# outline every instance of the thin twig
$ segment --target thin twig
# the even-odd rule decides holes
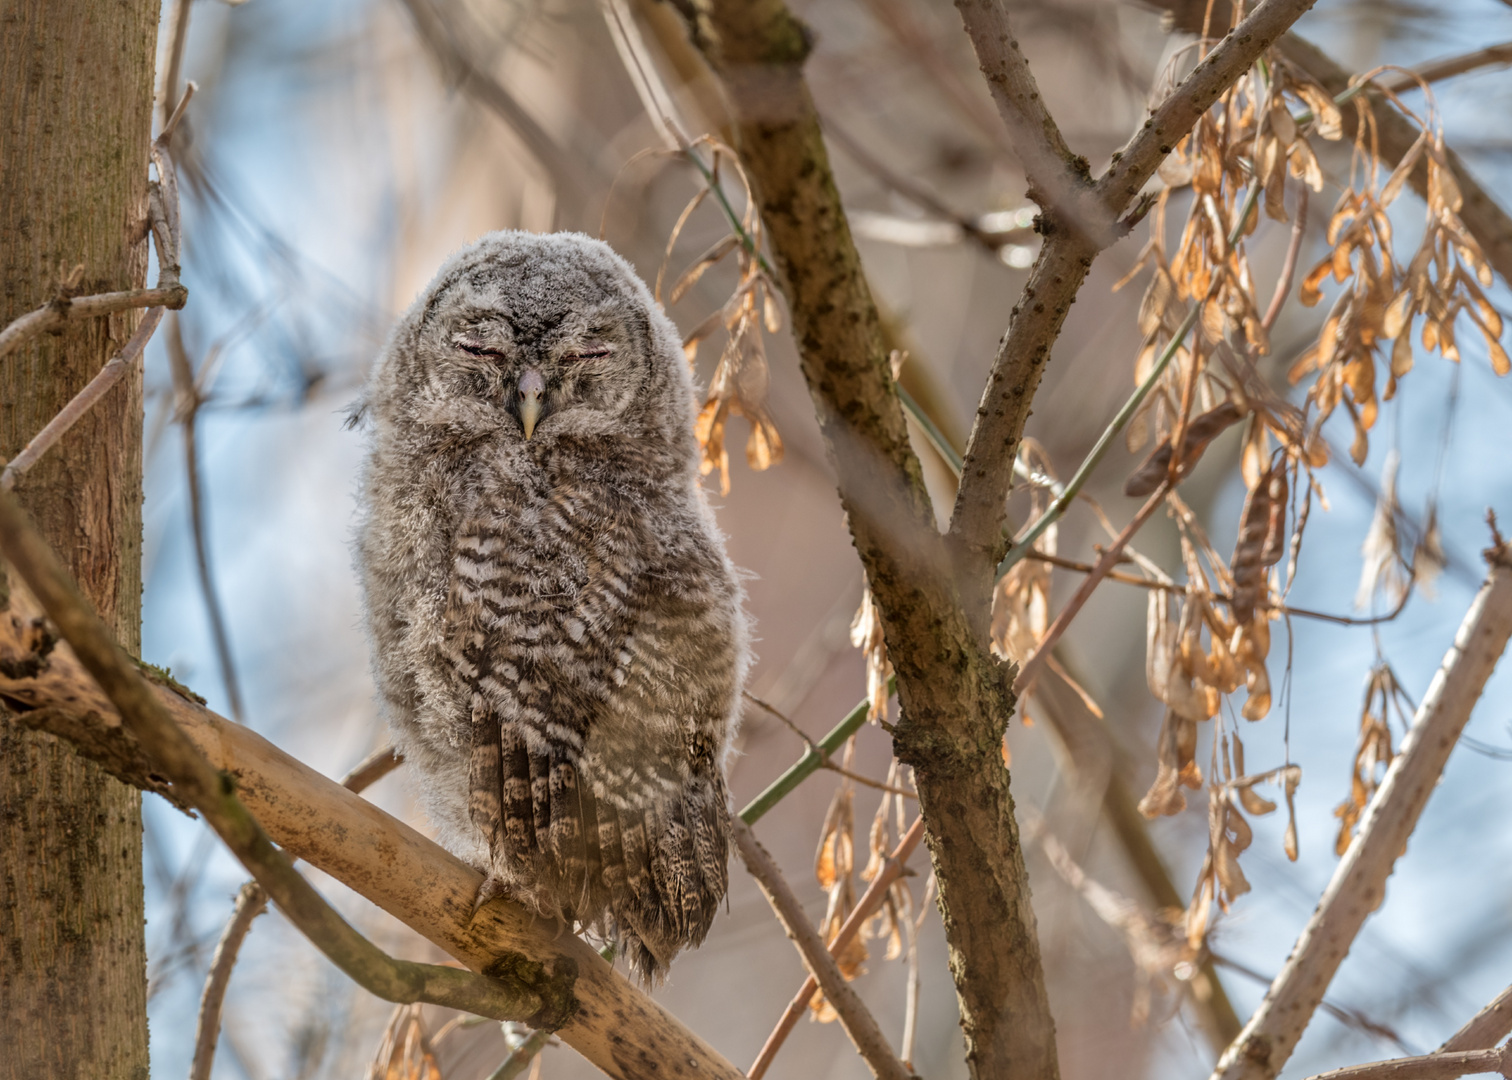
[[[190,1080],[210,1080],[217,1045],[226,990],[242,945],[255,919],[267,909],[267,894],[256,881],[247,881],[238,892],[231,917],[224,928],[215,950],[202,994],[196,1028],[194,1052],[189,1075]]]
[[[1382,79],[1373,80],[1387,90],[1396,93],[1420,88],[1422,83],[1431,83],[1489,66],[1512,64],[1512,42],[1506,42],[1463,54],[1424,64],[1413,69],[1411,73],[1389,81]]]
[[[857,935],[861,927],[883,904],[893,884],[903,876],[906,863],[924,834],[923,818],[916,818],[827,947],[832,958],[840,956]],[[769,1036],[747,1074],[749,1080],[760,1080],[770,1066],[776,1054],[803,1014],[819,987],[818,981],[810,974],[790,1003],[773,1031]],[[905,1038],[904,1059],[910,1057]]]
[[[123,348],[104,365],[100,371],[5,467],[0,476],[0,490],[9,491],[22,476],[80,419],[112,388],[126,375],[141,354],[163,316],[164,307],[151,307]]]
[[[913,1080],[911,1072],[898,1060],[876,1022],[852,986],[844,979],[835,961],[771,856],[759,843],[748,825],[736,818],[733,828],[738,849],[750,873],[754,877],[830,1003],[857,1049],[879,1080]]]
[[[254,879],[244,883],[238,892],[231,917],[224,928],[215,950],[201,997],[189,1080],[210,1080],[220,1029],[226,991],[242,945],[255,919],[266,910],[269,895]],[[358,794],[402,764],[403,757],[390,747],[383,747],[367,757],[348,773],[341,783],[350,791]]]
[[[1113,444],[1117,435],[1133,417],[1178,351],[1199,317],[1203,304],[1195,302],[1153,364],[1150,371],[1107,426],[1055,501],[1012,545],[997,566],[996,574],[999,579],[1032,548],[1035,541],[1062,516]],[[1242,237],[1245,225],[1258,200],[1262,186],[1252,184],[1229,239],[1230,247],[1236,245]],[[1217,282],[1209,293],[1216,291]]]
[[[1394,1029],[1369,1017],[1356,1008],[1339,1004],[1325,997],[1320,1004],[1320,1009],[1345,1026],[1378,1038],[1395,1045],[1404,1055],[1413,1056],[1415,1052]],[[1209,950],[1208,954],[1214,964],[1236,973],[1262,986],[1269,986],[1275,979],[1228,957]],[[1453,1049],[1466,1049],[1466,1047],[1457,1047]]]
[[[1262,321],[1262,328],[1268,333],[1275,323],[1289,294],[1306,228],[1309,194],[1309,187],[1304,183],[1298,185],[1298,194],[1296,212],[1282,269],[1272,298]]]
[[[1488,550],[1489,574],[1466,615],[1452,645],[1418,709],[1412,727],[1365,812],[1363,823],[1338,865],[1316,909],[1262,1003],[1217,1065],[1213,1080],[1272,1080],[1286,1063],[1360,928],[1381,902],[1387,880],[1413,832],[1453,748],[1512,633],[1512,546],[1503,544]]]
[[[810,752],[819,754],[821,758],[821,767],[865,786],[909,799],[917,799],[917,793],[876,780],[846,768],[833,761],[831,754],[821,748],[792,720],[773,706],[748,691],[743,691],[743,696],[749,701],[778,719],[802,740]]]
[[[1322,621],[1343,626],[1372,626],[1394,621],[1401,613],[1411,592],[1410,587],[1391,611],[1382,615],[1369,617],[1342,616],[1283,604],[1273,604],[1263,599],[1256,600],[1256,607],[1285,615]],[[1184,594],[1189,590],[1186,584],[1143,577],[1110,569],[1102,575],[1108,580],[1153,590]],[[1096,565],[1036,550],[1028,553],[1026,558],[1085,574],[1095,573]],[[1213,592],[1212,599],[1228,602],[1232,599],[1227,593]]]
[[[7,356],[33,337],[59,328],[69,322],[98,317],[136,308],[166,307],[176,309],[182,307],[187,298],[187,291],[181,284],[168,287],[144,288],[70,298],[60,298],[17,318],[0,331],[0,358]]]
[[[862,700],[828,733],[818,742],[815,748],[810,749],[743,809],[738,816],[748,825],[752,825],[809,776],[822,767],[824,758],[839,749],[867,719],[870,701]],[[890,680],[889,693],[893,689]]]
[[[177,419],[182,427],[191,529],[200,588],[205,603],[215,649],[233,721],[245,723],[243,703],[225,619],[211,572],[205,507],[199,469],[196,432],[198,411],[203,400],[195,383],[194,373],[184,346],[179,320],[176,315],[170,322],[167,349],[177,401]]]
[[[1464,1075],[1497,1072],[1504,1076],[1512,1076],[1512,1048],[1493,1049],[1440,1053],[1346,1067],[1315,1075],[1308,1080],[1453,1080]]]
[[[1159,486],[1115,540],[1109,545],[1098,562],[1048,629],[1033,654],[1026,659],[1019,672],[1015,684],[1015,691],[1022,695],[1032,683],[1040,667],[1103,578],[1117,562],[1127,544],[1164,500],[1170,485],[1168,478]]]

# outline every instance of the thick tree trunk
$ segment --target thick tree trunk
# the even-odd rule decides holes
[[[0,1078],[146,1079],[148,1070],[140,796],[63,744],[20,727],[0,709],[0,1011],[5,1031]],[[0,325],[58,296],[60,281],[82,266],[76,294],[141,287],[147,266],[147,188],[158,0],[0,0]],[[138,650],[141,588],[141,379],[138,371],[113,390],[18,484],[17,493],[123,645]],[[140,321],[140,311],[68,326],[0,361],[0,456],[11,458],[98,370]]]

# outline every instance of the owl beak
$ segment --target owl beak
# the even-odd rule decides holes
[[[543,412],[543,402],[545,394],[544,378],[538,369],[532,367],[525,370],[518,383],[519,403],[519,415],[525,438],[530,439]]]

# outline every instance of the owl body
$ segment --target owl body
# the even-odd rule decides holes
[[[739,582],[698,482],[693,389],[675,330],[628,265],[603,244],[575,234],[537,235],[492,233],[454,257],[400,322],[374,374],[364,405],[374,427],[358,548],[383,707],[444,845],[486,872],[490,884],[540,913],[616,935],[633,968],[647,980],[660,975],[680,946],[701,942],[725,893],[729,825],[725,767],[749,656]]]

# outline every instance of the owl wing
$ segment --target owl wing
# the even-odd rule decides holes
[[[718,759],[735,679],[727,626],[721,627],[699,573],[658,573],[627,514],[596,515],[589,536],[574,528],[570,504],[547,516],[570,542],[555,567],[581,562],[576,580],[539,588],[540,553],[515,556],[481,524],[466,524],[460,533],[456,599],[463,646],[456,666],[471,686],[473,711],[469,806],[470,818],[486,839],[495,868],[540,909],[593,924],[608,909],[636,968],[649,978],[684,944],[703,939],[727,887],[727,800]],[[536,591],[517,587],[534,580]]]

